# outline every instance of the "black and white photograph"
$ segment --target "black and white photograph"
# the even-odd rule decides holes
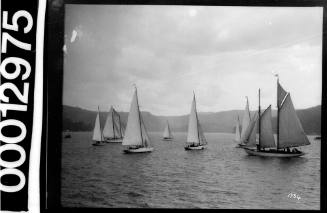
[[[323,19],[323,7],[282,7],[171,5],[141,5],[65,4],[62,85],[62,116],[61,142],[60,203],[62,207],[87,208],[239,209],[302,210],[321,210],[321,128]]]

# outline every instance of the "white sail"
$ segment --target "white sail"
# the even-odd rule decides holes
[[[235,136],[235,141],[240,142],[241,141],[240,126],[239,117],[237,121],[236,121]]]
[[[247,132],[246,132],[251,121],[250,113],[249,108],[249,103],[247,98],[247,100],[245,110],[243,115],[242,124],[241,138],[241,142],[244,143],[248,136]]]
[[[279,121],[279,144],[278,148],[296,147],[299,146],[309,145],[310,143],[303,129],[295,110],[289,93],[288,93],[280,109],[279,116],[280,116]]]
[[[113,120],[113,107],[111,107],[107,116],[107,117],[103,131],[103,136],[107,138],[116,138],[117,136],[115,134],[114,128],[115,130],[115,128]]]
[[[200,142],[199,139],[198,122],[196,108],[195,95],[193,98],[190,115],[189,114],[188,132],[187,139],[187,143],[193,143],[197,144]]]
[[[172,138],[172,135],[170,130],[168,121],[167,120],[163,135],[163,138]]]
[[[100,116],[98,111],[97,116],[95,122],[93,133],[93,135],[92,140],[97,141],[103,141],[102,134],[101,135],[100,120]]]
[[[122,138],[121,132],[120,129],[120,123],[119,114],[115,111],[113,107],[111,107],[108,114],[105,125],[103,131],[103,136],[107,138]]]
[[[274,138],[273,134],[272,123],[271,108],[271,104],[263,113],[260,118],[260,147],[263,148],[269,148],[276,147]]]
[[[199,136],[200,144],[202,145],[206,145],[207,143],[207,141],[205,137],[201,126],[199,122],[198,123]]]
[[[128,115],[128,119],[126,128],[125,135],[122,142],[122,145],[132,146],[135,145],[142,145],[141,125],[140,115],[139,110],[137,96],[137,91],[135,90],[132,101],[129,113]]]
[[[258,113],[256,113],[253,118],[252,120],[251,120],[246,132],[247,137],[245,141],[247,147],[251,147],[256,146],[256,136],[258,128],[258,124],[257,126],[258,120]]]

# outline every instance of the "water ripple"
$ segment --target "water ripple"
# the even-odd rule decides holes
[[[149,154],[127,155],[122,153],[122,148],[120,144],[109,144],[99,147],[91,147],[91,132],[72,133],[71,140],[63,139],[62,149],[62,205],[66,207],[127,208],[235,208],[272,209],[320,209],[320,156],[320,143],[313,141],[313,137],[309,138],[312,144],[301,149],[307,153],[304,157],[290,159],[264,158],[249,156],[241,149],[236,149],[232,134],[210,133],[205,134],[209,143],[207,149],[201,151],[189,152],[183,150],[186,133],[175,133],[175,141],[167,142],[160,140],[161,133],[150,133],[155,151]],[[300,201],[290,199],[286,196],[291,192],[297,193],[302,197]]]

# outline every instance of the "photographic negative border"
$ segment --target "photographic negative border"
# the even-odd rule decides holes
[[[63,211],[81,210],[84,208],[65,208],[61,206],[60,195],[61,178],[60,174],[61,166],[61,144],[58,142],[61,141],[62,113],[62,97],[63,67],[63,53],[62,49],[64,44],[64,30],[65,4],[99,4],[150,5],[193,5],[216,6],[252,6],[283,7],[323,7],[322,64],[322,93],[321,106],[322,110],[321,119],[321,164],[320,205],[320,211],[325,211],[327,202],[326,195],[326,131],[326,119],[322,118],[327,118],[326,109],[327,94],[326,87],[327,78],[326,75],[326,33],[327,25],[326,4],[324,1],[302,0],[287,0],[275,1],[253,0],[243,1],[239,0],[231,1],[226,0],[214,1],[210,0],[200,1],[201,0],[193,1],[164,1],[160,0],[154,1],[132,1],[124,0],[120,1],[92,0],[48,0],[46,24],[45,51],[45,59],[44,63],[45,73],[44,79],[46,87],[44,89],[47,101],[44,104],[44,112],[47,112],[46,117],[46,146],[42,146],[42,153],[46,153],[41,156],[42,161],[41,170],[41,209],[48,211],[54,211],[58,210]],[[92,211],[101,211],[104,209],[92,209]],[[231,211],[243,211],[237,209]],[[279,212],[282,210],[274,210]]]
[[[15,77],[12,72],[6,76],[2,73],[1,86],[10,83],[12,87],[4,87],[3,90],[10,89],[16,94],[13,89],[23,88],[20,86],[24,84],[23,92],[26,99],[22,101],[23,98],[18,98],[25,104],[16,104],[18,96],[10,94],[7,101],[0,100],[7,103],[9,99],[13,102],[8,104],[12,106],[22,107],[21,110],[9,107],[8,109],[3,109],[1,116],[7,118],[2,122],[11,120],[12,124],[1,125],[6,126],[20,126],[21,131],[19,137],[22,136],[19,140],[14,137],[10,136],[12,142],[7,142],[1,141],[1,146],[7,145],[7,148],[2,150],[20,150],[20,159],[16,161],[10,157],[9,161],[4,161],[1,170],[1,175],[12,174],[16,174],[20,180],[19,185],[11,185],[14,181],[8,186],[1,184],[1,200],[4,204],[0,210],[4,212],[40,212],[40,199],[39,195],[40,187],[40,162],[43,113],[43,74],[44,28],[45,20],[46,0],[35,0],[35,1],[18,4],[14,1],[1,2],[1,21],[2,49],[1,53],[2,54],[1,62],[8,61],[0,66],[4,74],[7,64],[17,64],[25,66],[23,70],[22,80],[18,78],[20,70],[15,70]],[[3,167],[5,162],[9,165],[8,167],[12,172]],[[12,43],[7,52],[7,41]],[[21,18],[27,20],[24,22],[16,21]],[[10,144],[12,148],[16,147],[20,149],[9,149]],[[6,110],[11,110],[6,117]],[[8,36],[5,42],[5,32]]]

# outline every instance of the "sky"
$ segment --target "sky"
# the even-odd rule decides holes
[[[276,78],[273,74],[278,74],[280,83],[290,94],[296,109],[303,109],[321,104],[322,58],[322,8],[318,7],[295,8],[289,7],[250,7],[190,6],[97,5],[66,5],[64,59],[63,104],[96,111],[98,104],[102,111],[108,111],[111,105],[118,111],[129,111],[135,84],[137,86],[140,109],[156,115],[189,115],[194,90],[198,112],[215,112],[245,108],[246,96],[248,96],[251,110],[258,109],[258,89],[261,88],[261,107],[265,108],[272,104],[272,109],[276,108]]]

